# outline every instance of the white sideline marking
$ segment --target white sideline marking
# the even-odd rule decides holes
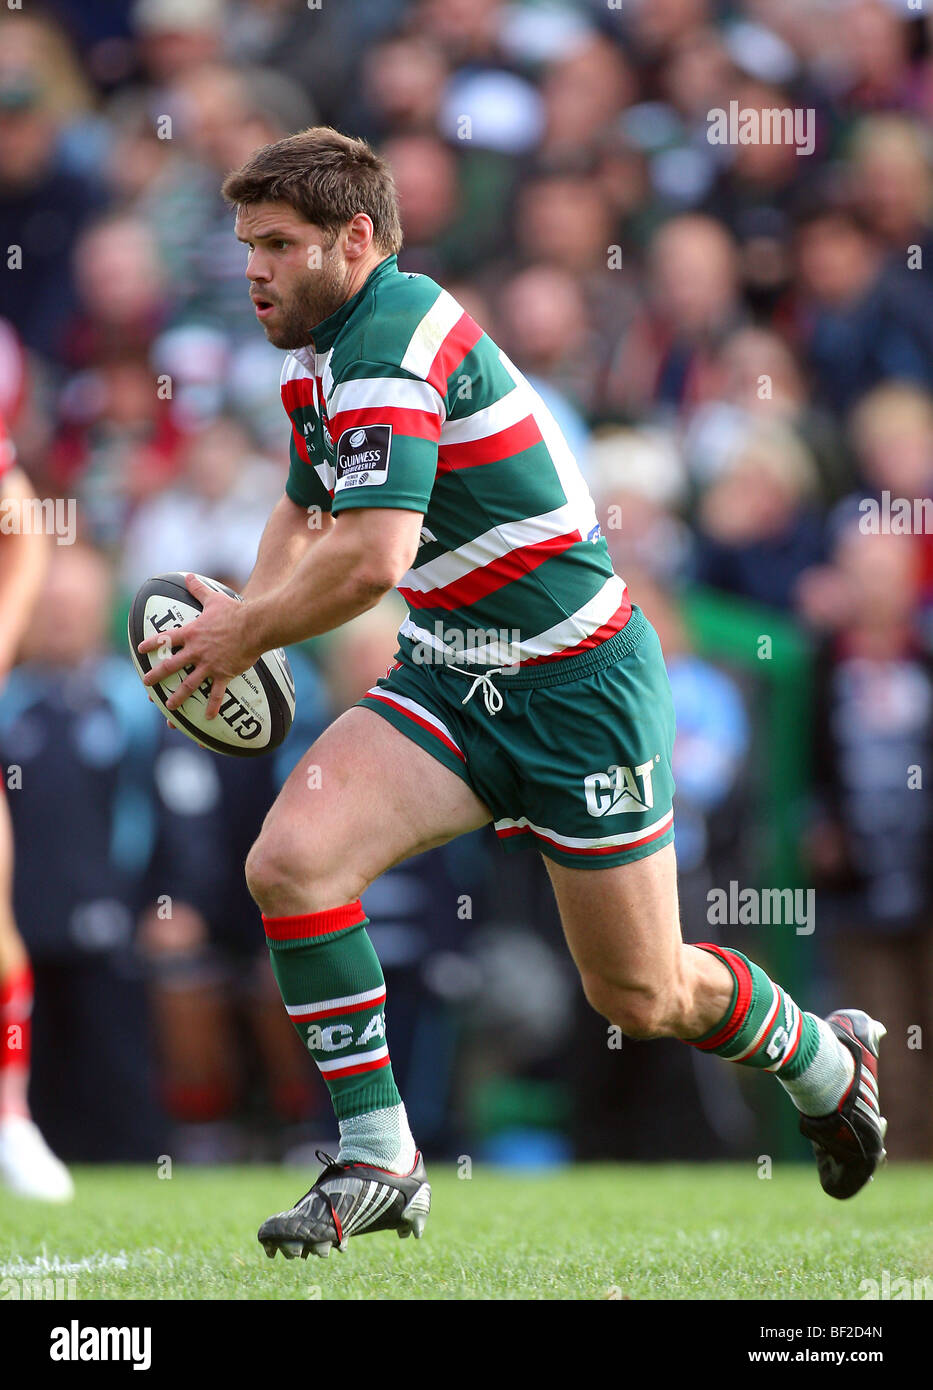
[[[148,1257],[157,1256],[171,1263],[172,1258],[156,1247],[151,1247],[130,1255],[122,1250],[114,1254],[101,1252],[75,1260],[66,1260],[56,1255],[50,1257],[40,1256],[30,1261],[22,1258],[0,1263],[0,1277],[21,1278],[32,1278],[54,1275],[72,1276],[110,1270],[124,1270],[148,1262]]]

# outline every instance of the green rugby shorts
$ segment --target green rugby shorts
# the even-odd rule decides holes
[[[466,782],[492,813],[495,831],[506,851],[534,848],[556,862],[578,868],[610,867],[646,857],[673,841],[673,794],[672,755],[675,724],[670,687],[658,637],[640,610],[635,606],[626,627],[595,648],[561,660],[480,675],[461,662],[457,671],[439,661],[416,664],[400,650],[393,667],[357,702],[380,715]]]

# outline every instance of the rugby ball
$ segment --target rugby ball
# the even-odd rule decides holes
[[[295,709],[295,685],[285,652],[278,648],[263,655],[251,668],[230,681],[219,714],[209,722],[205,717],[211,683],[207,682],[174,710],[166,710],[166,702],[183,677],[186,668],[167,677],[165,681],[146,688],[167,719],[199,746],[216,752],[239,757],[257,756],[277,748],[289,732]],[[183,573],[168,573],[148,579],[137,592],[128,616],[128,637],[132,660],[142,678],[166,656],[157,649],[141,654],[136,649],[146,638],[184,626],[202,612],[202,603],[188,591]],[[218,581],[199,575],[205,585],[242,603],[242,597]]]

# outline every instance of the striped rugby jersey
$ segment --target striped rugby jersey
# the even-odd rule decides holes
[[[377,265],[360,291],[315,329],[313,345],[288,353],[281,379],[282,401],[292,423],[291,464],[285,492],[295,504],[339,513],[347,508],[377,506],[415,510],[425,515],[416,560],[397,586],[410,611],[398,634],[403,655],[421,646],[421,659],[449,659],[482,667],[552,662],[598,645],[623,627],[631,614],[625,583],[615,575],[589,492],[566,442],[542,400],[506,356],[446,291],[428,277],[400,272],[394,255]]]

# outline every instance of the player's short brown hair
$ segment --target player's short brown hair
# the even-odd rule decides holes
[[[312,127],[256,150],[241,167],[227,175],[220,191],[227,202],[234,206],[270,201],[284,201],[307,221],[334,234],[356,214],[365,213],[373,220],[375,246],[391,255],[400,251],[402,240],[397,194],[389,166],[364,140],[349,137],[328,126]]]

